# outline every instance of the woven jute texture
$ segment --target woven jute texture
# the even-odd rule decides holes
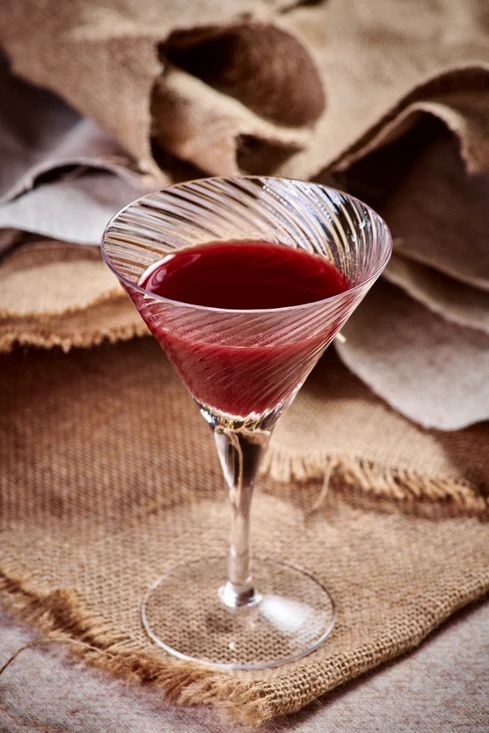
[[[62,242],[44,240],[28,242],[16,249],[0,263],[0,351],[8,351],[16,345],[33,345],[49,348],[59,346],[65,350],[75,347],[87,347],[106,341],[123,340],[148,333],[146,327],[120,286],[117,280],[102,262],[98,248],[86,246],[75,246]]]
[[[168,700],[178,704],[213,704],[235,720],[256,725],[276,715],[294,711],[338,685],[413,647],[455,610],[489,590],[489,531],[482,503],[464,505],[462,487],[483,503],[482,488],[463,480],[464,468],[459,465],[459,479],[438,454],[438,474],[447,474],[438,494],[423,495],[422,484],[416,503],[399,497],[372,501],[364,487],[378,485],[374,462],[361,461],[354,449],[330,473],[330,487],[324,498],[323,481],[278,483],[264,477],[257,492],[254,516],[254,540],[257,554],[284,557],[310,571],[332,591],[338,606],[338,626],[323,648],[299,662],[267,673],[223,674],[174,660],[152,647],[141,629],[138,607],[142,593],[156,576],[176,562],[224,552],[229,521],[222,478],[206,427],[160,351],[149,338],[65,354],[60,351],[16,352],[0,356],[0,440],[1,532],[0,557],[2,600],[24,617],[38,622],[48,634],[84,641],[96,649],[85,650],[84,656],[95,665],[160,688]],[[321,409],[331,408],[330,430],[339,435],[345,419],[368,431],[375,400],[361,384],[351,385],[329,394]],[[484,436],[465,430],[454,453],[470,455]],[[318,368],[332,374],[332,387],[338,387],[338,370],[345,370],[330,357]],[[271,459],[279,464],[282,433],[278,433]],[[404,435],[412,442],[421,441],[422,431]],[[449,486],[460,489],[458,496],[449,496]],[[404,476],[416,485],[404,462]],[[314,400],[314,374],[311,393],[305,398]],[[359,429],[350,436],[352,446]]]

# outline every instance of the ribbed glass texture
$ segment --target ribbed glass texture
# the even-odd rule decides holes
[[[172,569],[154,581],[141,603],[142,625],[155,644],[181,659],[192,660],[220,669],[262,669],[297,660],[317,648],[331,633],[335,620],[335,605],[326,587],[301,569],[270,558],[252,562],[250,539],[250,513],[256,475],[276,420],[294,396],[314,364],[384,268],[391,253],[391,236],[383,221],[371,209],[346,194],[319,185],[283,179],[248,177],[200,179],[145,196],[125,208],[111,220],[104,235],[102,248],[107,264],[113,269],[199,405],[211,428],[229,494],[231,525],[228,559],[200,558]],[[336,266],[347,278],[348,290],[320,301],[290,307],[252,310],[222,309],[178,302],[149,292],[139,285],[149,267],[178,250],[205,243],[228,240],[269,242],[314,253]],[[200,631],[188,636],[188,628]]]
[[[125,208],[110,221],[103,238],[103,253],[107,263],[116,274],[195,398],[205,409],[234,418],[259,420],[280,413],[291,400],[322,353],[385,267],[391,252],[391,237],[382,219],[366,205],[349,195],[324,186],[300,181],[262,177],[208,178],[180,184],[143,197]],[[199,244],[228,240],[260,240],[300,249],[319,255],[335,265],[348,279],[351,288],[342,293],[310,304],[266,310],[241,310],[219,309],[176,302],[147,291],[138,284],[147,268],[170,253]]]

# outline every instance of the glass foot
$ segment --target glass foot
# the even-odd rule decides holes
[[[226,558],[210,558],[175,566],[155,581],[142,601],[141,612],[143,627],[152,641],[176,657],[223,669],[259,669],[277,666],[296,660],[315,650],[331,633],[335,620],[334,602],[326,589],[308,573],[289,564],[269,559],[255,560],[253,567],[254,583],[259,594],[252,605],[231,609],[222,602],[218,592],[225,582]]]

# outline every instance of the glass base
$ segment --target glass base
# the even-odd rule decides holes
[[[254,582],[257,592],[252,605],[231,609],[223,603],[219,594],[225,583],[226,558],[209,558],[176,566],[155,581],[142,601],[141,612],[143,627],[153,642],[176,657],[219,669],[263,669],[294,661],[313,651],[331,634],[335,621],[335,610],[333,600],[325,588],[307,572],[286,563],[269,559],[255,560],[253,567]]]

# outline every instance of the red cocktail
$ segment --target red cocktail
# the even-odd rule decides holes
[[[145,290],[175,301],[212,308],[244,311],[284,308],[317,302],[348,290],[348,278],[332,264],[318,255],[278,244],[252,241],[210,243],[180,250],[151,265],[138,282]],[[197,334],[185,321],[180,328],[149,318],[148,324],[194,397],[202,404],[231,415],[244,417],[269,410],[284,402],[302,380],[304,371],[317,349],[323,347],[336,330],[336,322],[325,322],[319,332],[312,334],[302,330],[286,342],[277,343],[276,334],[264,336],[259,319],[254,331],[234,332],[217,340],[205,332]]]
[[[258,669],[293,661],[316,649],[332,631],[335,615],[332,599],[322,584],[306,572],[283,561],[267,558],[251,565],[249,517],[255,478],[274,426],[315,363],[386,265],[391,251],[391,237],[383,221],[371,209],[348,195],[316,184],[272,178],[248,177],[203,179],[178,185],[140,199],[116,214],[105,231],[102,250],[107,263],[112,268],[179,373],[211,429],[228,488],[231,508],[231,538],[227,562],[222,558],[190,558],[157,578],[143,599],[140,613],[144,629],[156,644],[177,657],[227,669]],[[206,539],[196,531],[196,554]]]

